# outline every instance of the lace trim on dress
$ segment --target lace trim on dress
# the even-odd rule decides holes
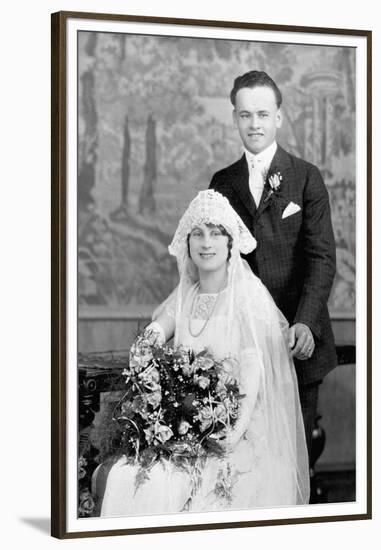
[[[208,319],[213,309],[218,296],[218,294],[202,294],[197,296],[194,310],[193,319],[206,320]]]

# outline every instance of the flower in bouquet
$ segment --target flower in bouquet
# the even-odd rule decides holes
[[[160,375],[156,367],[151,367],[150,369],[146,369],[138,374],[138,377],[147,389],[151,389],[149,390],[154,391],[159,387],[161,386],[159,385],[160,379]]]
[[[234,372],[237,371],[237,361],[231,357],[226,357],[221,363],[221,369],[219,373],[219,377],[221,380],[222,376],[226,382],[230,383],[234,383]]]
[[[180,436],[186,434],[192,426],[191,425],[188,421],[184,420],[181,420],[178,427],[178,430],[177,430]]]
[[[173,435],[173,431],[168,426],[162,425],[158,425],[155,434],[156,439],[161,443],[164,443],[170,439]]]
[[[212,407],[208,406],[204,406],[199,410],[198,415],[194,418],[197,419],[200,423],[200,428],[201,432],[205,432],[213,423],[213,411]]]
[[[210,379],[206,376],[202,375],[201,376],[197,375],[194,376],[194,381],[201,389],[205,389],[209,387],[210,383]]]
[[[83,479],[86,475],[87,471],[86,473],[87,459],[82,456],[80,456],[78,460],[78,479]]]
[[[135,341],[131,347],[130,351],[129,364],[129,370],[135,373],[138,373],[145,369],[152,359],[152,345],[153,337],[151,331],[147,331],[138,336],[138,337]]]
[[[182,363],[181,368],[182,372],[185,377],[191,377],[195,370],[195,366],[194,365],[189,363],[190,362],[187,362],[183,364]]]
[[[150,426],[144,430],[145,436],[148,444],[158,445],[160,443],[164,443],[170,439],[173,435],[171,428],[158,422],[154,423],[156,424]]]
[[[198,368],[202,370],[202,371],[206,371],[210,369],[215,366],[215,362],[212,357],[208,354],[204,354],[206,355],[200,355],[196,357],[195,362],[195,368],[198,369]]]
[[[148,396],[147,394],[147,402],[155,409],[159,406],[162,400],[162,395],[161,390],[159,385],[157,385],[157,387],[156,391],[152,391]]]
[[[80,492],[79,497],[79,503],[78,512],[80,517],[85,517],[90,516],[93,514],[95,507],[95,502],[91,494],[90,490],[87,488]]]

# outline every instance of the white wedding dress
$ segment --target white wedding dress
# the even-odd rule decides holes
[[[297,450],[299,433],[290,433],[288,421],[274,434],[268,420],[277,414],[267,409],[276,407],[276,396],[269,403],[265,387],[272,382],[267,374],[274,370],[274,364],[288,356],[288,351],[275,349],[286,345],[284,341],[271,340],[273,332],[279,335],[280,318],[270,322],[263,311],[259,312],[254,347],[250,344],[253,340],[252,327],[245,318],[246,296],[235,296],[234,317],[229,317],[228,291],[224,290],[218,295],[198,294],[198,283],[188,289],[182,301],[181,315],[177,319],[175,343],[199,352],[207,347],[218,360],[229,356],[237,359],[238,370],[232,374],[239,382],[241,393],[245,394],[242,404],[241,435],[230,452],[222,459],[211,457],[204,461],[195,490],[194,475],[178,469],[169,461],[158,462],[149,470],[149,478],[135,490],[135,482],[138,466],[128,464],[125,457],[120,458],[111,468],[108,476],[101,509],[101,516],[126,516],[177,513],[185,510],[194,512],[291,505],[306,502],[308,491],[300,489],[296,470],[293,463]],[[282,367],[289,378],[277,382],[279,392],[288,391],[291,377],[292,392],[297,387],[292,362],[288,360]],[[168,315],[174,317],[175,291],[163,306]],[[297,420],[301,422],[300,405],[298,411],[280,411],[280,423],[284,422],[282,415],[298,415]],[[203,328],[201,334],[195,338],[191,333],[197,334]]]

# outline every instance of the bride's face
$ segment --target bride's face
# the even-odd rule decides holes
[[[201,224],[194,227],[191,232],[189,238],[189,249],[190,255],[199,270],[209,271],[216,271],[226,266],[228,255],[228,236],[223,234],[219,227],[211,224]]]

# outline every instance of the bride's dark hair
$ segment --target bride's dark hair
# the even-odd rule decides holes
[[[233,239],[232,237],[225,228],[224,226],[220,225],[216,225],[216,226],[221,232],[221,234],[228,237],[228,241],[227,245],[228,251],[227,261],[229,261],[231,257],[231,251],[233,243]],[[189,258],[191,258],[190,251],[189,241],[190,237],[190,232],[187,236],[187,250]],[[212,224],[206,224],[208,227],[214,225]]]

